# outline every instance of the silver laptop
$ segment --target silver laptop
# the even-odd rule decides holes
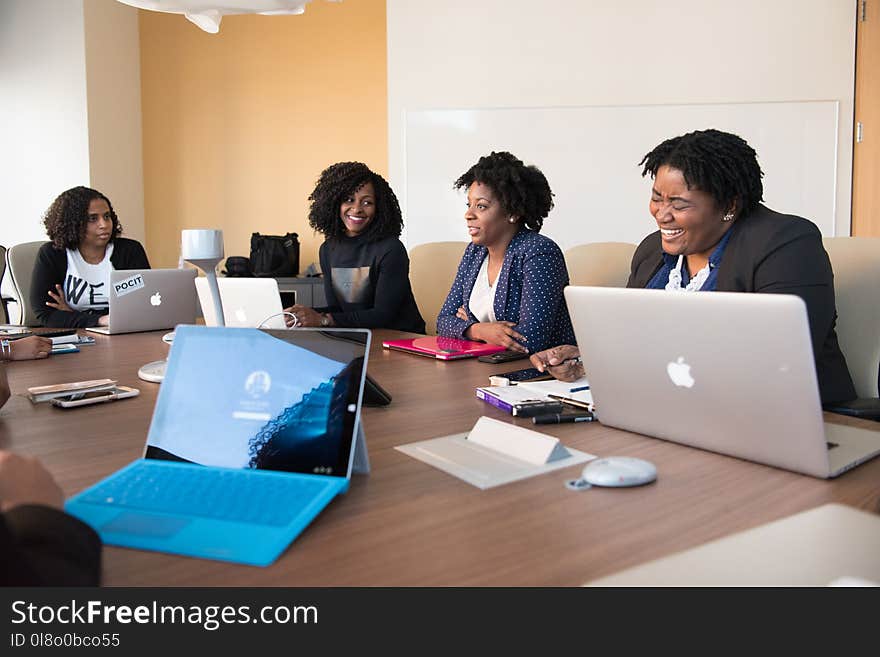
[[[111,272],[109,303],[109,326],[88,328],[87,330],[108,335],[115,334],[174,328],[177,324],[194,324],[196,317],[196,293],[193,281],[198,273],[191,269],[148,269],[144,270],[115,270]]]
[[[276,328],[281,329],[286,328],[278,285],[274,278],[217,278],[223,312],[226,327]],[[195,285],[206,326],[217,326],[217,315],[207,278],[200,277],[195,279]]]
[[[567,287],[565,295],[600,422],[607,425],[822,478],[834,477],[880,453],[880,431],[823,422],[806,307],[801,298],[790,295],[712,292],[692,294],[617,288]]]

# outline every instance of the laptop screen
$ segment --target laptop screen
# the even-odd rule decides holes
[[[268,330],[190,326],[178,326],[147,438],[145,457],[169,459],[222,467],[267,469],[345,477],[350,474],[353,441],[359,416],[369,332],[364,330]]]

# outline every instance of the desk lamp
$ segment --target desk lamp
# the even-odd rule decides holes
[[[221,230],[209,229],[186,229],[182,231],[181,246],[181,255],[182,259],[202,269],[205,273],[214,304],[218,326],[225,326],[225,319],[215,269],[224,256],[223,235]],[[138,372],[139,378],[153,382],[161,382],[164,378],[167,360],[151,362],[141,367]]]

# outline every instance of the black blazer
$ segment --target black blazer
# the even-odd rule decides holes
[[[800,217],[780,214],[760,205],[751,214],[737,219],[731,229],[731,235],[719,267],[716,291],[796,294],[806,302],[822,404],[855,399],[856,395],[850,374],[835,331],[836,313],[832,268],[822,243],[821,233],[813,223]],[[662,265],[662,249],[659,230],[644,239],[634,253],[627,287],[644,288]]]
[[[99,584],[101,571],[101,543],[97,534],[92,528],[70,515],[60,510],[40,505],[20,505],[0,515],[0,586],[95,586]]]
[[[64,285],[67,269],[67,254],[65,249],[58,249],[51,242],[47,242],[39,249],[33,270],[30,300],[36,316],[43,326],[52,327],[96,327],[100,317],[107,314],[110,310],[96,311],[61,311],[45,305],[51,299],[48,295],[48,290],[54,290],[56,284]],[[135,240],[119,237],[113,239],[114,248],[110,260],[115,270],[137,269],[149,269],[150,265],[142,245]]]

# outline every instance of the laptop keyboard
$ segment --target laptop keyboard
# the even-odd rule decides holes
[[[142,460],[138,465],[105,482],[99,484],[81,498],[83,502],[122,509],[171,513],[178,515],[273,526],[286,526],[328,485],[328,481],[295,474],[284,477],[254,477],[253,471],[219,470],[196,467],[166,467]]]

